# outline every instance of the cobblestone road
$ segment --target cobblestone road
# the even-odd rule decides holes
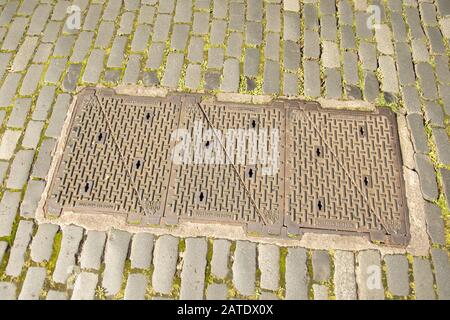
[[[450,109],[450,0],[176,0],[124,0],[109,1],[0,0],[0,286],[0,299],[223,299],[230,298],[277,299],[450,299],[449,229],[450,169],[449,121]],[[413,160],[404,159],[405,170],[419,179],[422,195],[425,200],[426,226],[431,247],[427,255],[396,254],[382,255],[377,251],[316,250],[220,239],[160,237],[145,233],[134,234],[113,229],[108,232],[88,231],[74,225],[38,224],[34,219],[38,201],[44,189],[53,151],[77,87],[96,84],[112,87],[118,84],[139,84],[189,92],[236,93],[247,95],[297,96],[309,99],[363,100],[399,111],[399,123],[407,124],[406,136],[412,140]],[[373,13],[380,18],[375,29],[369,28],[367,22]]]

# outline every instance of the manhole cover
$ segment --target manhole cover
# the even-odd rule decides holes
[[[78,97],[49,188],[44,208],[47,215],[55,217],[63,212],[94,213],[125,215],[129,223],[142,225],[175,224],[184,221],[226,223],[245,225],[248,231],[273,235],[299,234],[304,231],[333,232],[349,234],[368,234],[372,240],[403,245],[409,241],[409,224],[401,169],[402,165],[395,116],[390,110],[381,109],[374,113],[322,109],[316,103],[282,100],[266,105],[250,105],[216,102],[198,95],[173,95],[167,98],[136,97],[119,95],[108,89],[85,89]]]

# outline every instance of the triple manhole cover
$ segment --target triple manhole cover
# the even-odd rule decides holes
[[[404,245],[409,241],[409,227],[402,172],[402,163],[395,114],[387,109],[379,109],[375,112],[365,112],[323,109],[316,103],[291,100],[278,100],[266,105],[253,105],[219,102],[192,94],[177,94],[164,98],[142,97],[118,95],[110,89],[85,89],[77,98],[62,151],[57,157],[44,208],[47,216],[59,216],[62,212],[91,213],[126,215],[128,223],[142,225],[177,224],[181,221],[208,222],[245,225],[248,232],[275,236],[301,233],[305,231],[326,232],[345,234],[366,234],[374,241]]]

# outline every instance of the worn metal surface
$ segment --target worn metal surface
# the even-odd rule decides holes
[[[63,211],[127,215],[129,223],[146,225],[153,224],[176,224],[182,221],[212,222],[242,224],[251,232],[275,235],[298,234],[306,230],[368,235],[373,240],[405,246],[409,238],[409,227],[402,172],[402,163],[395,117],[389,109],[379,109],[376,113],[324,109],[312,102],[280,100],[267,105],[246,105],[205,100],[199,95],[173,95],[167,98],[121,96],[108,89],[86,89],[78,96],[65,141],[62,156],[58,158],[45,205],[46,215],[59,216]],[[191,148],[179,149],[183,144],[182,134],[188,135]],[[173,161],[174,154],[184,161]]]

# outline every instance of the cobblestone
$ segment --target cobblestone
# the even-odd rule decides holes
[[[52,252],[54,239],[56,234],[59,230],[59,226],[52,224],[40,224],[34,237],[31,243],[30,250],[30,256],[33,261],[38,263],[47,262],[50,260]]]
[[[154,235],[147,233],[139,233],[134,236],[131,248],[130,259],[132,268],[143,269],[147,269],[150,267],[152,260],[153,249]]]
[[[431,251],[431,255],[434,267],[434,271],[436,279],[437,290],[438,296],[440,300],[446,300],[450,299],[450,266],[448,252],[442,249],[432,248]]]
[[[408,262],[406,257],[401,255],[389,255],[384,257],[386,264],[386,269],[387,271],[386,276],[387,280],[388,288],[391,293],[396,296],[407,296],[409,293],[409,287]]]
[[[431,162],[427,156],[422,154],[415,154],[415,158],[417,169],[419,176],[421,188],[422,193],[425,199],[431,201],[435,201],[438,196],[438,188],[436,180],[433,166]]]
[[[72,292],[71,300],[93,300],[95,296],[95,290],[97,286],[98,280],[98,275],[96,274],[85,272],[83,272],[78,275],[74,285],[73,294]]]
[[[357,258],[356,279],[357,279],[358,295],[359,299],[366,300],[380,300],[384,299],[384,293],[382,281],[382,272],[380,259],[380,255],[377,251],[373,250],[369,250],[365,251],[358,252]]]
[[[148,281],[145,275],[141,274],[129,274],[125,290],[124,299],[125,300],[145,300],[145,296],[147,288]]]
[[[22,204],[20,209],[20,213],[22,217],[27,218],[35,218],[35,212],[37,208],[39,200],[40,200],[45,187],[45,181],[33,180],[28,183],[28,184]]]
[[[307,251],[302,248],[290,248],[286,257],[286,270],[285,274],[286,286],[286,299],[289,300],[308,300],[308,284],[307,255]]]
[[[74,268],[76,261],[76,255],[78,251],[81,241],[83,237],[83,229],[80,227],[71,225],[62,228],[62,239],[60,252],[59,252],[54,272],[53,273],[53,281],[63,284],[67,282],[68,277],[74,272]]]
[[[415,293],[416,299],[421,300],[435,300],[435,295],[433,285],[433,276],[431,268],[429,261],[415,257],[414,256],[413,267],[413,272],[415,287]]]
[[[43,287],[47,272],[46,268],[36,267],[30,267],[27,272],[22,288],[18,298],[20,300],[39,300],[40,294]]]
[[[180,299],[185,300],[202,300],[203,296],[205,277],[207,246],[207,241],[203,238],[190,238],[185,240],[186,244],[186,251],[184,252],[183,267],[181,274],[181,280]]]
[[[256,245],[250,242],[238,241],[236,244],[232,269],[233,275],[233,283],[235,287],[239,293],[245,296],[250,296],[254,294],[255,288],[256,264]]]
[[[0,203],[0,237],[10,236],[12,232],[12,228],[17,211],[19,207],[20,199],[20,193],[16,192],[5,191],[5,192]]]
[[[152,287],[156,292],[168,295],[172,291],[173,277],[176,271],[176,267],[178,252],[178,247],[179,241],[177,238],[170,236],[162,236],[157,239],[155,246],[154,255],[154,270],[152,278]]]
[[[3,301],[10,300],[15,300],[16,298],[16,286],[14,283],[4,282],[0,282],[0,300],[5,300]]]
[[[13,277],[17,277],[21,274],[23,267],[25,263],[25,257],[26,251],[31,240],[33,227],[33,222],[23,220],[19,222],[13,245],[11,249],[7,266],[6,264],[5,274]]]

